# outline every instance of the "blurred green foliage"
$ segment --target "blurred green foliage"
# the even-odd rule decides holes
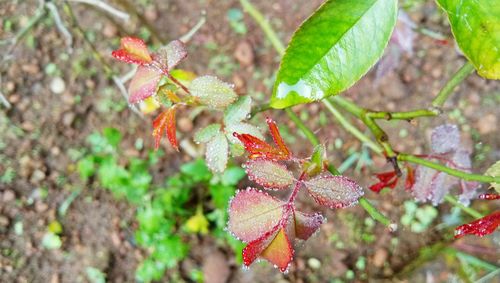
[[[127,157],[120,150],[122,135],[116,128],[106,128],[100,133],[92,133],[87,139],[90,148],[78,162],[77,169],[82,179],[89,182],[96,181],[98,185],[111,191],[113,195],[120,199],[124,199],[137,206],[136,217],[138,227],[135,233],[135,244],[149,251],[149,256],[141,262],[136,271],[136,279],[141,282],[148,282],[162,279],[167,269],[173,268],[189,254],[189,234],[211,234],[221,246],[230,246],[237,256],[237,261],[241,262],[241,251],[244,245],[224,231],[228,219],[227,210],[228,202],[235,192],[237,184],[246,174],[240,167],[231,166],[221,175],[213,175],[202,159],[181,165],[180,172],[168,177],[162,184],[155,184],[149,168],[157,163],[164,154],[160,151],[150,151],[147,158]],[[202,275],[194,270],[193,276],[197,278]]]

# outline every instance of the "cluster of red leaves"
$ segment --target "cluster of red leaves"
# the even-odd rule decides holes
[[[187,56],[187,52],[182,42],[178,40],[173,41],[166,46],[159,49],[157,53],[151,54],[148,49],[146,44],[142,39],[130,37],[121,38],[120,49],[111,52],[114,58],[127,63],[139,65],[136,73],[132,79],[128,90],[129,94],[129,104],[138,103],[154,95],[157,91],[160,80],[163,76],[169,76],[169,72]],[[158,148],[163,133],[166,133],[168,140],[175,149],[178,150],[178,145],[176,137],[175,105],[160,114],[153,122],[153,135],[155,139],[155,147]],[[179,100],[174,100],[169,96],[173,103],[179,102]]]
[[[277,126],[275,122],[271,119],[267,117],[266,121],[268,125],[270,132],[276,147],[272,146],[258,138],[249,134],[245,134],[233,133],[234,136],[240,140],[243,144],[245,148],[249,153],[249,159],[253,159],[262,158],[273,160],[288,160],[292,158],[292,156],[288,148],[285,144],[280,134]]]
[[[486,216],[469,223],[459,226],[455,230],[455,238],[459,238],[464,236],[468,234],[471,235],[475,235],[481,237],[494,232],[500,225],[500,211],[496,211]],[[496,200],[500,199],[500,194],[482,194],[477,198],[485,200]]]
[[[375,177],[380,181],[374,184],[369,187],[369,189],[377,193],[379,193],[382,189],[387,188],[394,189],[397,185],[400,178],[395,170],[392,171],[375,174]],[[407,172],[405,183],[405,189],[409,191],[415,182],[414,169],[410,166],[406,166]]]
[[[300,188],[305,187],[310,195],[318,204],[333,208],[339,208],[354,205],[363,194],[362,189],[353,181],[343,176],[334,176],[325,172],[309,177],[306,169],[301,172],[298,180],[288,168],[286,162],[297,162],[304,164],[303,160],[292,159],[292,154],[284,142],[274,121],[268,118],[267,123],[275,145],[271,145],[257,137],[247,134],[234,133],[234,136],[240,140],[249,154],[249,159],[244,166],[250,179],[267,189],[283,190],[291,187],[292,191],[288,201],[279,200],[261,191],[251,188],[237,193],[230,203],[228,228],[235,237],[248,244],[243,251],[243,259],[246,266],[251,265],[258,257],[263,258],[271,262],[283,272],[285,272],[293,259],[295,243],[306,240],[317,231],[325,219],[320,213],[308,214],[296,210],[294,200]],[[319,164],[319,168],[323,168],[323,164]]]

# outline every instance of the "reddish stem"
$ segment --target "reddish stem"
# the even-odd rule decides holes
[[[298,180],[296,181],[295,186],[291,194],[287,203],[287,205],[291,205],[295,200],[296,196],[297,196],[298,192],[303,184],[303,180],[305,179],[306,173],[307,172],[303,172],[300,176]]]

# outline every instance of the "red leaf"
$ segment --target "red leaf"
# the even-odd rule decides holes
[[[295,236],[299,239],[306,240],[314,234],[318,230],[320,226],[325,220],[325,219],[322,215],[318,213],[310,214],[306,214],[299,211],[294,211],[295,221]]]
[[[376,178],[383,182],[387,183],[391,181],[394,177],[397,177],[397,175],[395,171],[388,171],[390,172],[386,172],[375,174]]]
[[[242,241],[248,243],[259,238],[264,234],[276,227],[283,215],[283,202],[270,196],[263,192],[250,188],[244,191],[239,191],[231,201],[229,207],[229,215],[228,228],[231,233]]]
[[[284,142],[279,132],[275,122],[271,119],[267,118],[269,129],[274,141],[278,148],[273,147],[264,141],[254,136],[247,134],[233,133],[233,135],[240,140],[243,144],[246,150],[250,153],[249,158],[254,159],[261,158],[275,160],[288,160],[291,158],[291,154]]]
[[[383,189],[388,186],[387,185],[385,182],[379,182],[375,184],[370,186],[369,189],[377,193],[378,193]]]
[[[289,159],[291,156],[290,152],[283,140],[279,132],[279,130],[275,122],[275,121],[270,118],[266,118],[266,121],[275,144],[276,144],[281,151],[283,155],[289,157],[285,159]]]
[[[388,171],[390,172],[386,172],[375,174],[375,175],[379,182],[375,184],[370,186],[369,189],[377,193],[378,193],[383,189],[387,187],[394,189],[396,186],[398,182],[398,177],[395,171]]]
[[[129,91],[129,104],[137,103],[155,94],[162,74],[158,71],[153,69],[146,66],[139,66],[136,73],[133,78],[129,86],[128,93]]]
[[[178,151],[178,145],[176,137],[176,128],[175,111],[175,107],[171,107],[157,116],[153,122],[153,135],[155,138],[155,148],[157,149],[159,148],[159,144],[163,135],[163,132],[166,131],[167,138],[172,146]]]
[[[341,208],[354,205],[360,197],[364,194],[362,188],[357,183],[346,177],[342,176],[325,175],[321,175],[310,180],[304,182],[310,195],[313,197],[318,204],[326,206],[330,208]]]
[[[466,224],[460,226],[455,229],[455,238],[459,238],[467,234],[475,235],[481,237],[485,235],[493,233],[500,224],[500,211],[496,211],[496,212],[474,221],[470,223]]]
[[[241,134],[234,132],[233,135],[240,140],[243,144],[246,150],[250,154],[248,159],[256,159],[261,158],[273,160],[286,160],[290,157],[283,155],[281,151],[275,148],[264,141],[256,137],[249,134]]]
[[[405,190],[411,190],[411,189],[415,183],[415,176],[413,167],[409,166],[407,166],[407,173],[405,185]]]
[[[250,180],[254,181],[260,185],[264,187],[269,188],[281,189],[286,188],[292,184],[295,180],[291,172],[283,165],[274,161],[261,159],[251,160],[245,163],[244,167],[247,173]]]
[[[116,50],[112,52],[112,56],[117,59],[123,61],[127,63],[132,63],[142,65],[147,64],[152,62],[152,58],[149,53],[147,46],[143,40],[138,38],[130,37],[125,37],[121,39],[120,45],[120,49]]]
[[[500,199],[500,194],[482,194],[477,198],[481,199],[486,200],[495,200]]]
[[[260,238],[248,244],[243,251],[243,256],[244,264],[247,266],[254,262],[257,257],[261,256],[278,267],[280,271],[285,272],[293,258],[294,252],[292,245],[283,227],[278,230],[274,230]]]

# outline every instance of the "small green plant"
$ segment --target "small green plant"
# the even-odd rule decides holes
[[[135,244],[149,251],[149,256],[141,262],[136,271],[137,281],[148,282],[161,279],[167,269],[174,267],[188,255],[189,247],[186,241],[187,236],[193,233],[214,235],[221,245],[228,245],[234,249],[237,255],[237,260],[241,262],[242,245],[223,231],[228,220],[227,207],[230,197],[236,192],[236,186],[245,175],[244,169],[230,165],[223,174],[213,175],[203,160],[197,160],[184,164],[180,168],[180,172],[169,177],[159,185],[155,184],[149,170],[150,166],[156,164],[162,155],[161,151],[149,152],[148,157],[144,159],[133,157],[124,159],[119,146],[122,136],[118,130],[111,128],[105,128],[102,133],[92,133],[87,140],[90,146],[89,152],[79,160],[77,168],[82,180],[90,181],[95,180],[98,186],[109,190],[117,197],[128,201],[137,207],[136,218],[139,227],[135,232]]]

